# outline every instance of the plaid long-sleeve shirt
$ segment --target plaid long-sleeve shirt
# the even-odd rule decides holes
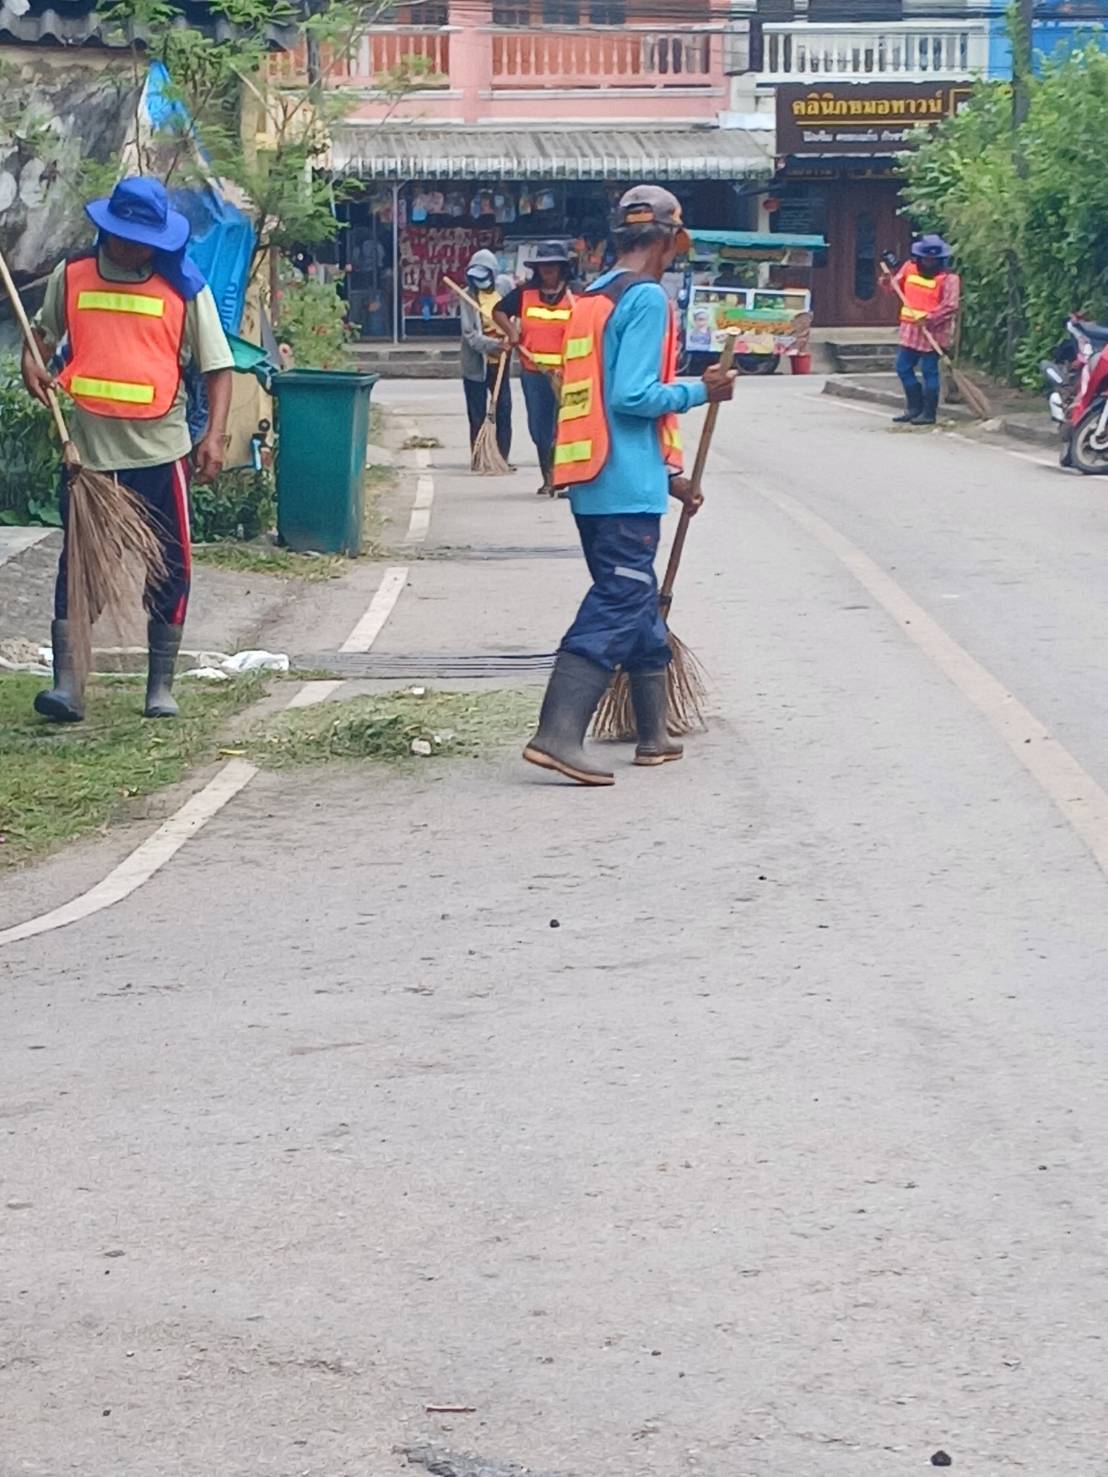
[[[950,348],[960,304],[961,280],[957,273],[948,271],[941,274],[939,303],[927,320],[899,322],[899,341],[902,346],[922,352],[930,352],[933,346],[928,342],[925,330],[929,332],[942,349]],[[893,279],[898,285],[902,285],[903,279],[909,272],[915,270],[915,264],[909,261],[902,265]]]

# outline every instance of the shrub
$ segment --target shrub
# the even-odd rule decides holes
[[[191,490],[192,536],[194,543],[205,543],[228,539],[252,539],[270,531],[275,523],[275,495],[272,475],[267,469],[259,472],[228,471],[221,474],[210,484],[194,484]]]
[[[337,285],[310,276],[284,285],[281,290],[278,336],[280,341],[288,344],[292,352],[294,368],[348,369],[352,362],[348,347],[353,331],[346,320],[347,306],[339,294]]]
[[[9,356],[0,359],[0,523],[21,525],[34,524],[61,525],[58,501],[60,450],[50,413],[30,397],[23,386],[18,360]]]

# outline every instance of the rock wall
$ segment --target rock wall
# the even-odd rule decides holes
[[[64,255],[89,242],[91,229],[84,214],[80,172],[82,159],[102,164],[118,157],[133,117],[138,90],[128,64],[117,59],[106,60],[103,52],[0,46],[0,85],[5,90],[0,118],[0,241],[19,282],[30,282],[48,273]]]

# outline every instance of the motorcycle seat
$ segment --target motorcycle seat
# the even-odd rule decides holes
[[[1080,330],[1090,341],[1102,344],[1108,343],[1108,326],[1093,323],[1082,320],[1078,325]]]

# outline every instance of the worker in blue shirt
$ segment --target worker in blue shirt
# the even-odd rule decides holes
[[[664,272],[690,245],[677,198],[662,188],[641,185],[623,195],[613,228],[616,265],[576,299],[567,332],[554,473],[555,486],[567,488],[593,584],[562,643],[542,707],[538,731],[523,752],[525,760],[588,785],[611,785],[615,775],[593,763],[584,750],[584,737],[593,714],[616,669],[628,672],[638,735],[635,764],[655,766],[681,757],[681,746],[671,743],[666,728],[666,676],[671,654],[660,608],[654,563],[659,543],[661,518],[672,496],[695,513],[701,501],[683,475],[676,416],[699,405],[732,399],[734,373],[711,366],[699,382],[676,383],[677,335],[673,309],[660,284]]]

